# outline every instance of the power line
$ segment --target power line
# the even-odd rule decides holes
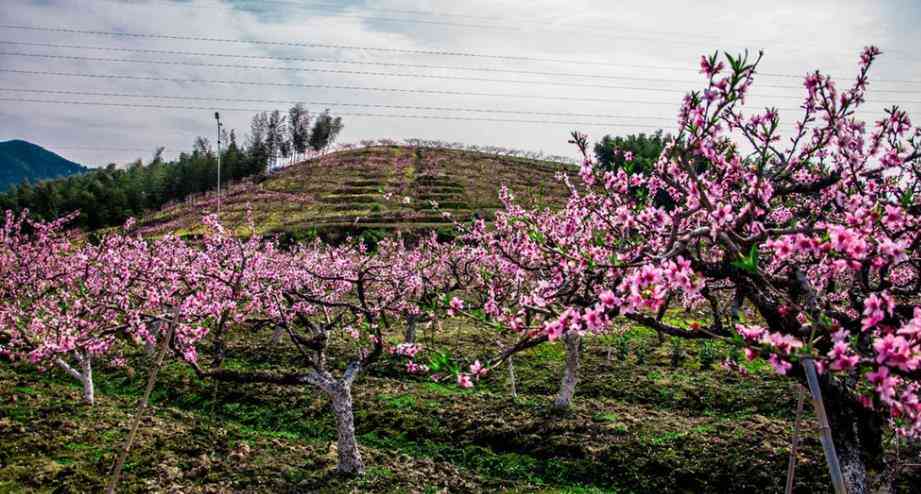
[[[151,152],[161,147],[165,150],[169,148],[165,146],[158,146],[151,149],[135,148],[102,147],[88,146],[48,146],[54,149],[79,150],[102,151],[115,151],[138,152]]]
[[[335,116],[408,119],[423,120],[438,120],[484,122],[533,124],[578,126],[587,127],[613,127],[661,129],[670,125],[657,125],[641,123],[587,122],[547,120],[517,119],[439,115],[406,114],[396,113],[343,112],[337,112]],[[174,105],[100,102],[63,100],[45,100],[18,98],[8,98],[0,97],[0,101],[30,103],[90,106],[180,110],[238,112],[259,113],[267,110],[250,108],[227,108],[207,106]],[[780,128],[793,129],[793,124],[781,124]],[[673,120],[672,125],[678,123]]]
[[[244,103],[293,104],[300,103],[327,108],[346,107],[424,111],[447,111],[491,114],[489,113],[547,116],[632,119],[662,121],[673,123],[676,118],[669,116],[651,116],[558,112],[523,111],[515,110],[436,106],[353,103],[266,99],[210,97],[156,95],[103,92],[15,88],[0,87],[0,91],[81,96],[134,98],[158,100],[199,101],[214,101]],[[779,111],[801,111],[801,108],[778,108]]]
[[[475,29],[500,32],[529,33],[536,29],[519,27],[519,23],[540,26],[535,30],[549,32],[577,32],[583,35],[613,39],[619,39],[687,45],[689,37],[717,39],[725,43],[724,37],[708,36],[694,33],[667,31],[645,31],[641,34],[631,33],[626,34],[619,30],[615,35],[609,27],[601,27],[589,25],[580,25],[576,27],[568,27],[543,21],[516,20],[516,27],[508,24],[456,22],[423,19],[383,17],[358,14],[342,13],[343,6],[324,4],[305,5],[297,2],[274,0],[260,0],[258,4],[273,3],[293,6],[301,10],[325,12],[336,12],[332,19],[354,19],[381,22],[418,24],[457,28]],[[734,44],[751,46],[772,43],[777,47],[789,47],[798,45],[779,43],[769,40],[731,40]],[[366,10],[381,12],[404,13],[413,12],[434,17],[457,17],[450,15],[444,15],[431,11],[407,11],[361,7]],[[884,51],[901,54],[910,53],[904,50],[888,49]],[[841,51],[828,52],[851,56],[856,53]],[[660,37],[662,35],[678,36],[682,39],[668,39]],[[203,8],[212,8],[208,7],[188,4],[182,7]],[[245,5],[235,4],[234,7],[247,10]],[[494,17],[480,17],[484,20],[492,20]],[[175,2],[167,2],[175,5]]]
[[[340,112],[336,116],[415,119],[424,120],[441,120],[516,123],[563,125],[582,126],[613,127],[644,128],[658,129],[663,126],[644,124],[628,124],[609,122],[580,122],[549,120],[533,120],[475,117],[405,114],[383,114],[364,112]],[[58,104],[91,106],[138,108],[178,110],[224,111],[228,112],[241,111],[251,113],[265,111],[264,109],[204,107],[199,106],[123,103],[93,102],[62,100],[46,100],[15,98],[4,98],[0,97],[0,101],[27,103]]]
[[[487,16],[453,13],[436,13],[432,11],[399,9],[389,9],[375,8],[362,6],[363,9],[373,11],[399,13],[399,14],[420,15],[475,19],[486,20],[493,19],[495,16]],[[279,4],[290,5],[305,10],[341,9],[342,5],[340,4],[317,2],[304,3],[295,1],[273,0],[258,0],[259,3]],[[180,6],[179,2],[168,2]],[[242,0],[244,3],[248,0]],[[222,2],[213,2],[219,4]]]
[[[323,73],[368,76],[447,80],[512,84],[539,85],[566,87],[578,87],[598,89],[611,89],[684,94],[688,91],[682,89],[643,87],[572,82],[502,79],[462,76],[365,71],[321,68],[265,66],[261,65],[228,64],[167,60],[144,60],[68,55],[54,55],[18,52],[0,52],[0,56],[12,56],[30,58],[39,58],[59,60],[71,60],[116,63],[127,63],[178,66],[190,66],[227,69],[268,70],[292,72]],[[894,94],[921,94],[921,90],[890,90],[882,89],[875,92]],[[793,89],[802,89],[796,86],[770,85],[765,84],[759,87]],[[644,78],[632,78],[632,80],[649,81]],[[766,97],[772,96],[781,97],[781,95],[762,95]],[[683,82],[681,81],[662,81],[666,82]]]
[[[396,53],[402,54],[478,58],[507,61],[555,63],[650,69],[672,70],[696,72],[698,70],[690,67],[663,66],[644,64],[626,64],[595,60],[577,60],[511,55],[505,55],[444,50],[429,50],[394,48],[323,43],[292,42],[288,41],[246,40],[224,38],[148,33],[138,33],[72,29],[0,24],[0,29],[36,31],[101,36],[155,39],[164,39],[178,41],[199,41],[223,43],[326,49],[353,50],[369,52]],[[783,77],[790,76],[785,74],[764,73],[764,75]]]
[[[461,76],[396,73],[318,68],[262,66],[258,65],[226,64],[163,60],[142,60],[64,55],[55,55],[14,52],[0,52],[0,55],[20,57],[117,63],[129,63],[176,66],[189,66],[215,68],[257,70],[273,70],[291,72],[326,73],[333,74],[424,79],[450,80],[512,84],[526,84],[568,87],[579,87],[599,89],[620,89],[684,94],[686,91],[678,89],[637,87],[591,84],[570,82],[501,79]],[[921,93],[920,90],[913,93]]]
[[[339,49],[348,50],[371,51],[417,55],[453,56],[458,57],[485,58],[500,60],[508,60],[569,63],[596,63],[587,61],[578,62],[570,60],[549,59],[533,57],[505,55],[495,55],[467,52],[440,50],[427,50],[373,47],[350,45],[319,43],[269,41],[265,40],[245,40],[196,36],[169,35],[164,34],[117,32],[29,26],[13,25],[0,25],[1,29],[8,29],[106,36],[121,37],[163,39],[182,41],[199,41],[241,44],[247,44],[309,48]]]
[[[391,88],[322,84],[290,83],[225,80],[172,78],[149,76],[136,76],[116,74],[88,74],[46,71],[37,71],[0,68],[0,72],[15,73],[35,75],[45,75],[99,79],[111,79],[187,83],[216,84],[251,86],[284,87],[321,89],[334,89],[411,94],[425,94],[447,96],[473,96],[546,100],[626,103],[630,100],[581,97],[557,96],[524,95],[512,93],[497,93],[426,89],[400,88]],[[645,102],[649,104],[660,104],[674,107],[676,103],[660,102]]]
[[[213,58],[233,58],[259,60],[274,60],[286,62],[301,62],[377,66],[484,72],[550,76],[557,77],[576,77],[602,79],[691,84],[697,84],[701,80],[675,79],[668,79],[614,75],[506,69],[495,67],[477,67],[423,64],[410,64],[360,60],[350,60],[260,55],[229,54],[225,53],[189,51],[96,46],[0,40],[0,44],[99,51],[206,57]],[[802,89],[801,84],[797,86],[759,83],[758,87],[765,87],[787,89]],[[902,83],[910,83],[921,84],[921,80],[917,81],[873,79],[873,82]],[[772,75],[757,73],[758,76],[783,77],[802,79],[804,76],[778,74]]]
[[[634,100],[565,96],[524,95],[515,93],[503,93],[405,88],[391,88],[322,84],[290,83],[251,81],[175,78],[148,76],[136,76],[116,74],[89,74],[47,71],[38,71],[0,68],[0,72],[15,73],[35,75],[45,75],[99,79],[113,79],[183,83],[218,84],[250,86],[285,87],[324,89],[334,89],[412,94],[425,94],[449,96],[473,96],[547,100],[624,103],[640,103]],[[900,101],[876,100],[875,103],[890,104],[921,104],[921,101]],[[768,98],[800,101],[798,98],[773,95],[764,95],[759,97]],[[661,104],[675,107],[677,103],[657,102],[641,102],[645,104]]]
[[[211,97],[179,96],[137,94],[102,92],[15,88],[0,87],[0,91],[84,96],[131,98],[198,101],[214,101],[246,103],[292,104],[300,103],[324,107],[357,107],[425,111],[447,111],[477,113],[496,113],[545,116],[556,116],[602,118],[627,118],[651,120],[665,120],[674,121],[674,117],[666,116],[651,116],[621,115],[590,113],[550,112],[498,109],[413,105],[377,104],[329,102],[263,99]],[[788,109],[794,111],[799,109]]]

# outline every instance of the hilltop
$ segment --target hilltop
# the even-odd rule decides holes
[[[347,235],[382,235],[398,231],[410,234],[450,227],[451,220],[444,217],[444,212],[461,221],[476,217],[492,218],[500,203],[498,195],[500,185],[507,185],[521,203],[547,207],[561,204],[567,195],[566,186],[555,178],[560,172],[576,178],[578,170],[571,165],[531,159],[452,149],[438,149],[393,145],[340,151],[293,165],[264,177],[244,181],[229,187],[223,192],[221,218],[225,225],[245,233],[247,211],[251,211],[259,235],[281,234],[300,240],[318,235],[328,240],[340,239]],[[184,236],[201,232],[201,216],[217,209],[217,197],[213,192],[169,205],[139,221],[143,234],[153,236],[174,232]]]
[[[87,168],[64,158],[35,144],[21,140],[0,141],[0,192],[4,191],[27,180],[32,183],[42,180],[61,177],[86,172]]]

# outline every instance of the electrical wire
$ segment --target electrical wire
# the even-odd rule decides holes
[[[259,0],[256,4],[262,6],[266,4],[279,4],[291,6],[305,11],[331,12],[336,15],[326,16],[333,19],[354,19],[375,22],[420,24],[445,27],[528,34],[534,31],[579,33],[581,35],[614,39],[687,45],[689,38],[717,39],[722,43],[728,42],[724,37],[697,33],[666,31],[653,31],[645,30],[640,34],[619,30],[614,33],[610,27],[601,27],[580,23],[578,27],[571,27],[558,22],[538,21],[530,21],[516,18],[514,27],[508,24],[457,22],[409,18],[398,18],[348,13],[342,12],[346,6],[332,4],[302,4],[298,2],[275,0]],[[431,11],[412,11],[361,7],[362,9],[375,12],[420,15],[426,15],[432,17],[461,17],[457,15],[444,15]],[[785,47],[802,46],[788,43],[778,43],[772,40],[728,40],[736,45],[751,46],[770,44],[778,48]],[[254,9],[246,5],[247,0],[232,5],[242,10]],[[886,48],[886,53],[915,54],[909,51]],[[213,8],[191,4],[181,6],[188,8]],[[661,35],[679,36],[680,39],[664,39]],[[851,52],[837,51],[831,53],[855,55]],[[496,17],[478,17],[483,20],[490,20]],[[529,24],[538,28],[520,27],[525,24]],[[165,2],[174,5],[179,5],[174,2]],[[219,5],[226,5],[221,2],[214,2]]]
[[[324,107],[355,107],[408,110],[431,111],[446,111],[476,113],[497,113],[527,115],[602,118],[626,118],[653,120],[666,120],[673,121],[674,117],[666,116],[649,116],[601,114],[597,113],[549,112],[500,109],[412,105],[376,104],[336,102],[303,101],[270,99],[212,97],[179,96],[80,91],[18,88],[0,87],[0,91],[83,96],[175,100],[186,101],[214,101],[244,103],[292,104],[302,103],[308,105]],[[795,111],[799,109],[790,109]]]
[[[286,87],[325,89],[334,89],[412,94],[427,94],[449,96],[473,96],[530,99],[538,100],[580,101],[626,103],[635,102],[631,100],[569,96],[525,95],[514,93],[502,93],[406,88],[389,88],[366,86],[356,86],[325,84],[290,83],[272,82],[228,80],[174,78],[150,76],[136,76],[116,74],[92,74],[0,68],[0,72],[36,75],[45,75],[99,79],[113,79],[183,83],[218,84],[249,86]],[[921,104],[921,101],[902,101],[876,100],[875,103],[892,104]],[[773,95],[763,95],[759,97],[801,101],[797,98]],[[658,104],[676,105],[666,102],[662,102]],[[668,90],[668,92],[683,92],[676,90]]]
[[[224,53],[115,47],[111,47],[0,40],[0,44],[11,45],[127,53],[135,53],[216,58],[232,58],[256,60],[273,60],[285,62],[299,62],[396,67],[401,68],[418,68],[429,69],[536,75],[543,75],[555,77],[576,77],[602,79],[689,84],[698,84],[701,80],[677,79],[669,79],[615,75],[504,69],[496,67],[479,67],[399,63],[359,60],[348,60],[321,58],[289,57],[283,56],[230,54]],[[764,87],[802,90],[802,85],[784,85],[759,83],[758,87]],[[913,81],[878,79],[873,79],[873,82],[900,83],[914,83],[921,84],[921,81]],[[756,73],[759,77],[766,74]],[[789,76],[799,78],[805,76]],[[779,77],[776,75],[768,77]]]
[[[517,123],[580,126],[611,127],[645,128],[658,129],[663,126],[644,124],[627,124],[611,122],[581,122],[550,120],[534,120],[495,118],[408,114],[384,114],[364,112],[339,112],[336,116],[359,117],[392,118],[427,120],[442,120],[488,122]],[[196,110],[234,112],[238,111],[253,113],[265,111],[265,109],[239,108],[227,108],[196,106],[129,103],[92,102],[64,100],[43,100],[23,98],[8,98],[0,97],[0,101],[27,103],[113,107],[179,110]]]
[[[178,66],[189,66],[228,69],[265,70],[292,72],[319,73],[383,77],[388,77],[498,83],[503,84],[540,85],[564,87],[576,87],[598,89],[610,89],[684,94],[688,91],[681,89],[596,84],[573,82],[504,79],[462,76],[408,73],[399,73],[319,68],[266,66],[262,65],[228,64],[169,60],[143,60],[101,57],[91,57],[71,55],[56,55],[0,51],[0,56],[13,56],[17,57],[116,63],[127,63]],[[893,94],[921,94],[921,90],[895,90],[879,89],[874,92]],[[796,86],[788,86],[763,84],[758,87],[794,89],[803,89]],[[784,97],[780,95],[761,95],[765,97]]]
[[[395,53],[413,55],[446,56],[511,61],[557,63],[634,68],[687,71],[696,72],[695,68],[641,64],[627,64],[596,60],[578,60],[512,55],[489,54],[485,53],[444,50],[429,50],[350,45],[340,44],[258,40],[247,40],[200,36],[191,36],[167,34],[122,32],[31,26],[0,24],[0,29],[64,33],[71,34],[150,39],[162,39],[178,41],[198,41],[222,43],[326,49],[353,50],[368,52]],[[789,76],[770,73],[764,75]]]

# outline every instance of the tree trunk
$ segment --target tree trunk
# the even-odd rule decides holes
[[[515,371],[513,361],[513,357],[510,355],[508,359],[509,378],[511,395],[513,399],[518,399],[517,389],[517,385]]]
[[[883,422],[879,415],[862,407],[849,394],[843,383],[830,379],[826,375],[821,377],[820,382],[827,415],[844,481],[848,494],[863,494],[871,491],[870,471],[883,471],[884,451],[882,441]]]
[[[158,321],[151,324],[149,331],[153,338],[154,342],[146,340],[144,341],[145,351],[147,355],[151,357],[155,355],[156,351],[156,346],[155,342],[159,336],[160,326],[160,322]]]
[[[83,396],[84,400],[87,404],[92,405],[95,403],[94,384],[92,369],[92,358],[87,352],[81,359],[80,363],[81,365],[83,378],[82,382],[83,386]]]
[[[553,405],[554,409],[559,411],[566,410],[570,407],[575,390],[578,378],[578,371],[581,346],[581,337],[578,333],[570,331],[563,338],[566,348],[566,357],[565,368],[558,395]]]
[[[408,315],[406,318],[404,334],[404,343],[414,344],[416,341],[416,316],[412,315]]]
[[[351,383],[343,380],[335,384],[329,392],[336,421],[338,438],[337,443],[338,464],[337,471],[348,475],[361,475],[364,471],[364,465],[359,451],[355,433],[352,396],[351,395]]]
[[[284,334],[284,329],[280,327],[277,327],[273,332],[271,339],[271,344],[276,345],[280,343]]]
[[[78,371],[72,367],[62,358],[57,358],[54,363],[72,377],[79,381],[83,386],[83,398],[85,403],[92,406],[95,402],[94,395],[94,386],[92,374],[91,363],[89,355],[85,357],[76,352],[76,357],[79,362],[82,370]]]

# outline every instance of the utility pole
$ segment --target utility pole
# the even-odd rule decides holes
[[[214,114],[217,124],[217,190],[218,200],[217,207],[218,217],[220,217],[221,207],[221,127],[220,116],[218,112]]]

